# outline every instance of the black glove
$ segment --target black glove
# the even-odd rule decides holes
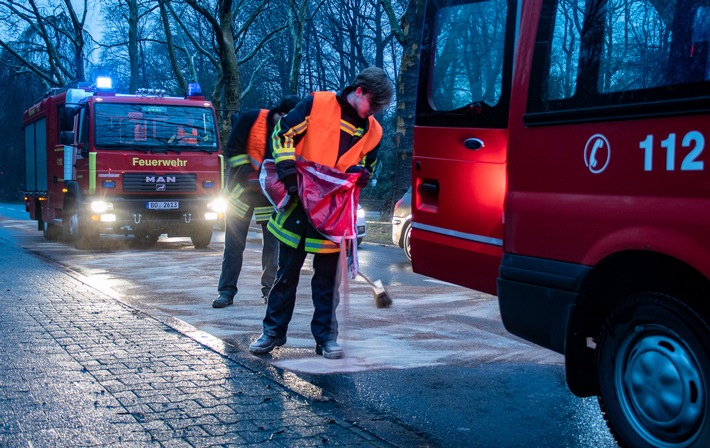
[[[364,166],[356,165],[349,168],[345,173],[359,173],[360,175],[356,183],[359,187],[363,188],[366,187],[370,178],[370,172]]]
[[[295,174],[290,174],[279,180],[284,184],[289,195],[293,197],[298,195],[298,188],[297,179]]]

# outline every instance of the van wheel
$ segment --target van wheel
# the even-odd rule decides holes
[[[601,330],[597,355],[599,399],[604,416],[610,429],[620,446],[682,448],[710,446],[710,327],[695,311],[676,298],[657,293],[644,293],[633,296],[617,307],[607,320]]]
[[[192,230],[191,237],[192,242],[196,249],[206,248],[210,244],[213,232],[212,225],[203,225],[195,225]]]

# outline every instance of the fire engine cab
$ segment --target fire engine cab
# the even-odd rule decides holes
[[[25,205],[27,211],[48,240],[64,239],[73,243],[77,249],[95,248],[102,233],[132,235],[138,247],[151,247],[162,234],[179,237],[190,237],[196,249],[210,244],[213,229],[224,217],[224,203],[221,197],[223,166],[215,111],[211,103],[203,97],[197,84],[191,84],[186,97],[169,97],[162,91],[141,89],[135,94],[119,94],[104,80],[98,79],[96,85],[75,87],[49,93],[26,111],[23,118],[26,155],[26,182]]]

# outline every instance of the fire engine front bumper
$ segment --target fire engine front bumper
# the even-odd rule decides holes
[[[190,230],[196,226],[219,225],[224,219],[224,206],[221,198],[211,198],[191,199],[179,198],[174,200],[130,199],[93,201],[88,204],[88,220],[99,228],[100,233],[133,233],[138,229],[145,233],[167,233],[172,236],[190,236]]]

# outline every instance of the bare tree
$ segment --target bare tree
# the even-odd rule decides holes
[[[396,128],[393,140],[396,157],[395,176],[395,188],[393,188],[393,198],[400,197],[411,181],[411,159],[413,144],[413,135],[418,69],[419,65],[421,36],[425,7],[425,0],[409,0],[403,15],[397,20],[391,0],[378,0],[387,13],[395,37],[402,46],[403,50],[396,86],[397,93],[396,116]]]
[[[217,108],[236,111],[240,109],[240,94],[241,88],[237,57],[235,51],[234,28],[235,12],[237,8],[233,5],[233,0],[218,0],[216,6],[214,14],[197,0],[186,0],[186,3],[205,18],[213,29],[218,50],[219,69],[218,78],[212,96],[212,100]],[[261,12],[267,1],[262,0],[260,5],[256,9],[256,15]],[[228,121],[223,116],[223,131],[227,131]]]
[[[3,13],[5,25],[8,29],[8,36],[18,36],[12,40],[0,39],[0,46],[15,58],[3,61],[16,73],[28,72],[41,79],[49,87],[61,87],[72,81],[85,81],[86,45],[87,32],[85,30],[86,15],[89,7],[88,0],[83,0],[81,13],[77,13],[72,0],[64,0],[60,3],[52,3],[48,6],[42,6],[35,0],[19,3],[12,0],[0,0],[0,9]]]
[[[306,23],[311,20],[326,0],[318,0],[313,7],[313,11],[309,14],[309,8],[310,0],[289,0],[289,28],[291,33],[292,53],[291,69],[289,79],[289,92],[293,93],[298,91],[302,59],[302,48]]]
[[[155,20],[153,13],[158,6],[152,0],[101,0],[104,29],[103,41],[98,44],[104,50],[101,55],[101,68],[111,67],[112,72],[124,73],[127,80],[128,91],[133,92],[140,86],[141,78],[145,78],[145,52],[143,46],[150,37],[150,32],[147,23]],[[115,62],[117,57],[121,61],[120,65]]]
[[[169,1],[159,0],[161,20],[163,24],[167,47],[170,58],[172,68],[182,91],[185,91],[187,87],[187,83],[180,69],[177,55],[176,54],[171,27],[169,12],[170,11],[177,20],[178,16],[173,9]],[[192,74],[193,80],[197,78],[192,62],[192,58],[188,58],[189,64]]]

